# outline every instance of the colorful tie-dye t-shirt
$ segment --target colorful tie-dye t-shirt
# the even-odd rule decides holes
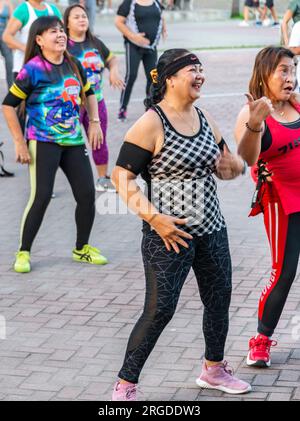
[[[76,42],[72,40],[68,39],[68,50],[70,54],[78,59],[82,65],[86,72],[87,78],[94,92],[98,102],[100,102],[103,98],[103,84],[104,86],[103,74],[105,66],[112,56],[112,54],[103,42],[95,37],[93,41],[88,39],[82,42]]]
[[[53,64],[40,56],[36,56],[23,66],[10,90],[13,95],[25,100],[26,108],[26,113],[28,117],[26,128],[26,138],[29,140],[35,140],[45,142],[52,142],[63,145],[75,145],[84,144],[79,118],[81,100],[80,96],[81,88],[80,82],[66,58],[60,65]],[[80,73],[83,83],[85,93],[90,87],[84,71],[78,60],[73,59]]]

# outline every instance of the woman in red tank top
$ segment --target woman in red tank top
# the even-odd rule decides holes
[[[260,51],[256,58],[252,76],[249,85],[248,104],[243,107],[237,119],[235,134],[238,145],[238,152],[252,168],[252,176],[258,182],[252,205],[251,216],[263,212],[266,231],[270,245],[272,260],[272,267],[271,276],[261,294],[258,311],[258,324],[257,335],[250,339],[247,364],[260,367],[269,367],[271,363],[270,356],[270,347],[278,344],[271,337],[277,325],[296,274],[300,249],[300,96],[293,92],[295,86],[296,74],[294,55],[290,50],[280,47],[267,47]]]

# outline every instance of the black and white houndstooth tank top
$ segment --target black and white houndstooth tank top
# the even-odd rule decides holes
[[[225,227],[225,221],[220,209],[216,182],[212,174],[216,168],[216,161],[220,156],[220,152],[209,124],[200,109],[196,108],[201,123],[199,132],[193,136],[185,136],[176,131],[160,107],[156,105],[153,109],[160,116],[164,129],[164,144],[160,152],[153,157],[142,176],[147,184],[147,196],[160,213],[171,215],[181,218],[188,218],[188,224],[180,228],[193,235],[200,236],[220,230]],[[144,227],[145,232],[151,228],[145,222]]]

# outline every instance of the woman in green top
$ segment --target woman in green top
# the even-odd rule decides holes
[[[42,16],[55,15],[62,19],[62,15],[56,6],[47,4],[41,0],[27,0],[16,7],[11,17],[3,34],[3,40],[8,46],[10,48],[14,50],[14,57],[13,68],[14,76],[16,77],[22,66],[24,61],[24,55],[28,38],[30,27],[33,22],[38,18]]]
[[[283,18],[281,27],[282,31],[283,43],[286,47],[288,45],[289,41],[289,24],[290,20],[293,20],[293,23],[300,21],[300,0],[291,0],[285,13]]]

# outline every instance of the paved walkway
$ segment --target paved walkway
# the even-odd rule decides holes
[[[17,275],[11,269],[14,253],[17,247],[20,218],[28,197],[27,169],[13,163],[13,151],[8,131],[1,117],[0,122],[0,139],[4,141],[8,165],[17,175],[12,179],[0,179],[0,315],[6,320],[6,339],[0,339],[0,400],[109,400],[113,383],[122,362],[128,336],[141,310],[144,292],[144,279],[140,252],[141,222],[132,215],[104,215],[97,213],[91,243],[102,248],[110,263],[103,268],[77,264],[70,259],[76,230],[73,221],[74,202],[68,185],[62,173],[58,173],[55,188],[57,196],[51,203],[32,251],[33,271],[27,275]],[[204,351],[203,333],[201,329],[202,307],[192,272],[183,290],[176,315],[162,335],[143,371],[140,383],[146,400],[300,400],[300,356],[298,331],[295,323],[300,317],[299,276],[293,286],[275,337],[280,344],[274,350],[272,368],[265,370],[250,369],[245,364],[248,339],[256,330],[256,309],[261,288],[268,279],[270,259],[261,218],[247,219],[253,185],[248,176],[228,182],[219,182],[219,195],[228,226],[233,264],[233,293],[230,314],[230,329],[226,347],[226,358],[242,378],[253,383],[253,392],[247,396],[229,397],[218,391],[199,390],[194,381],[200,370],[200,361]],[[200,104],[212,113],[229,145],[234,148],[232,132],[237,113],[244,101],[243,97],[257,50],[253,49],[199,52],[208,77]],[[119,95],[106,86],[106,95],[110,118],[108,138],[110,146],[112,168],[126,130],[142,112],[141,102],[144,92],[144,77],[142,72],[134,89],[128,124],[117,124],[116,117]],[[103,196],[98,195],[98,210],[103,205]],[[5,93],[4,80],[0,87],[2,97]],[[124,69],[124,57],[120,56],[120,63]],[[270,28],[264,34],[272,34]]]

